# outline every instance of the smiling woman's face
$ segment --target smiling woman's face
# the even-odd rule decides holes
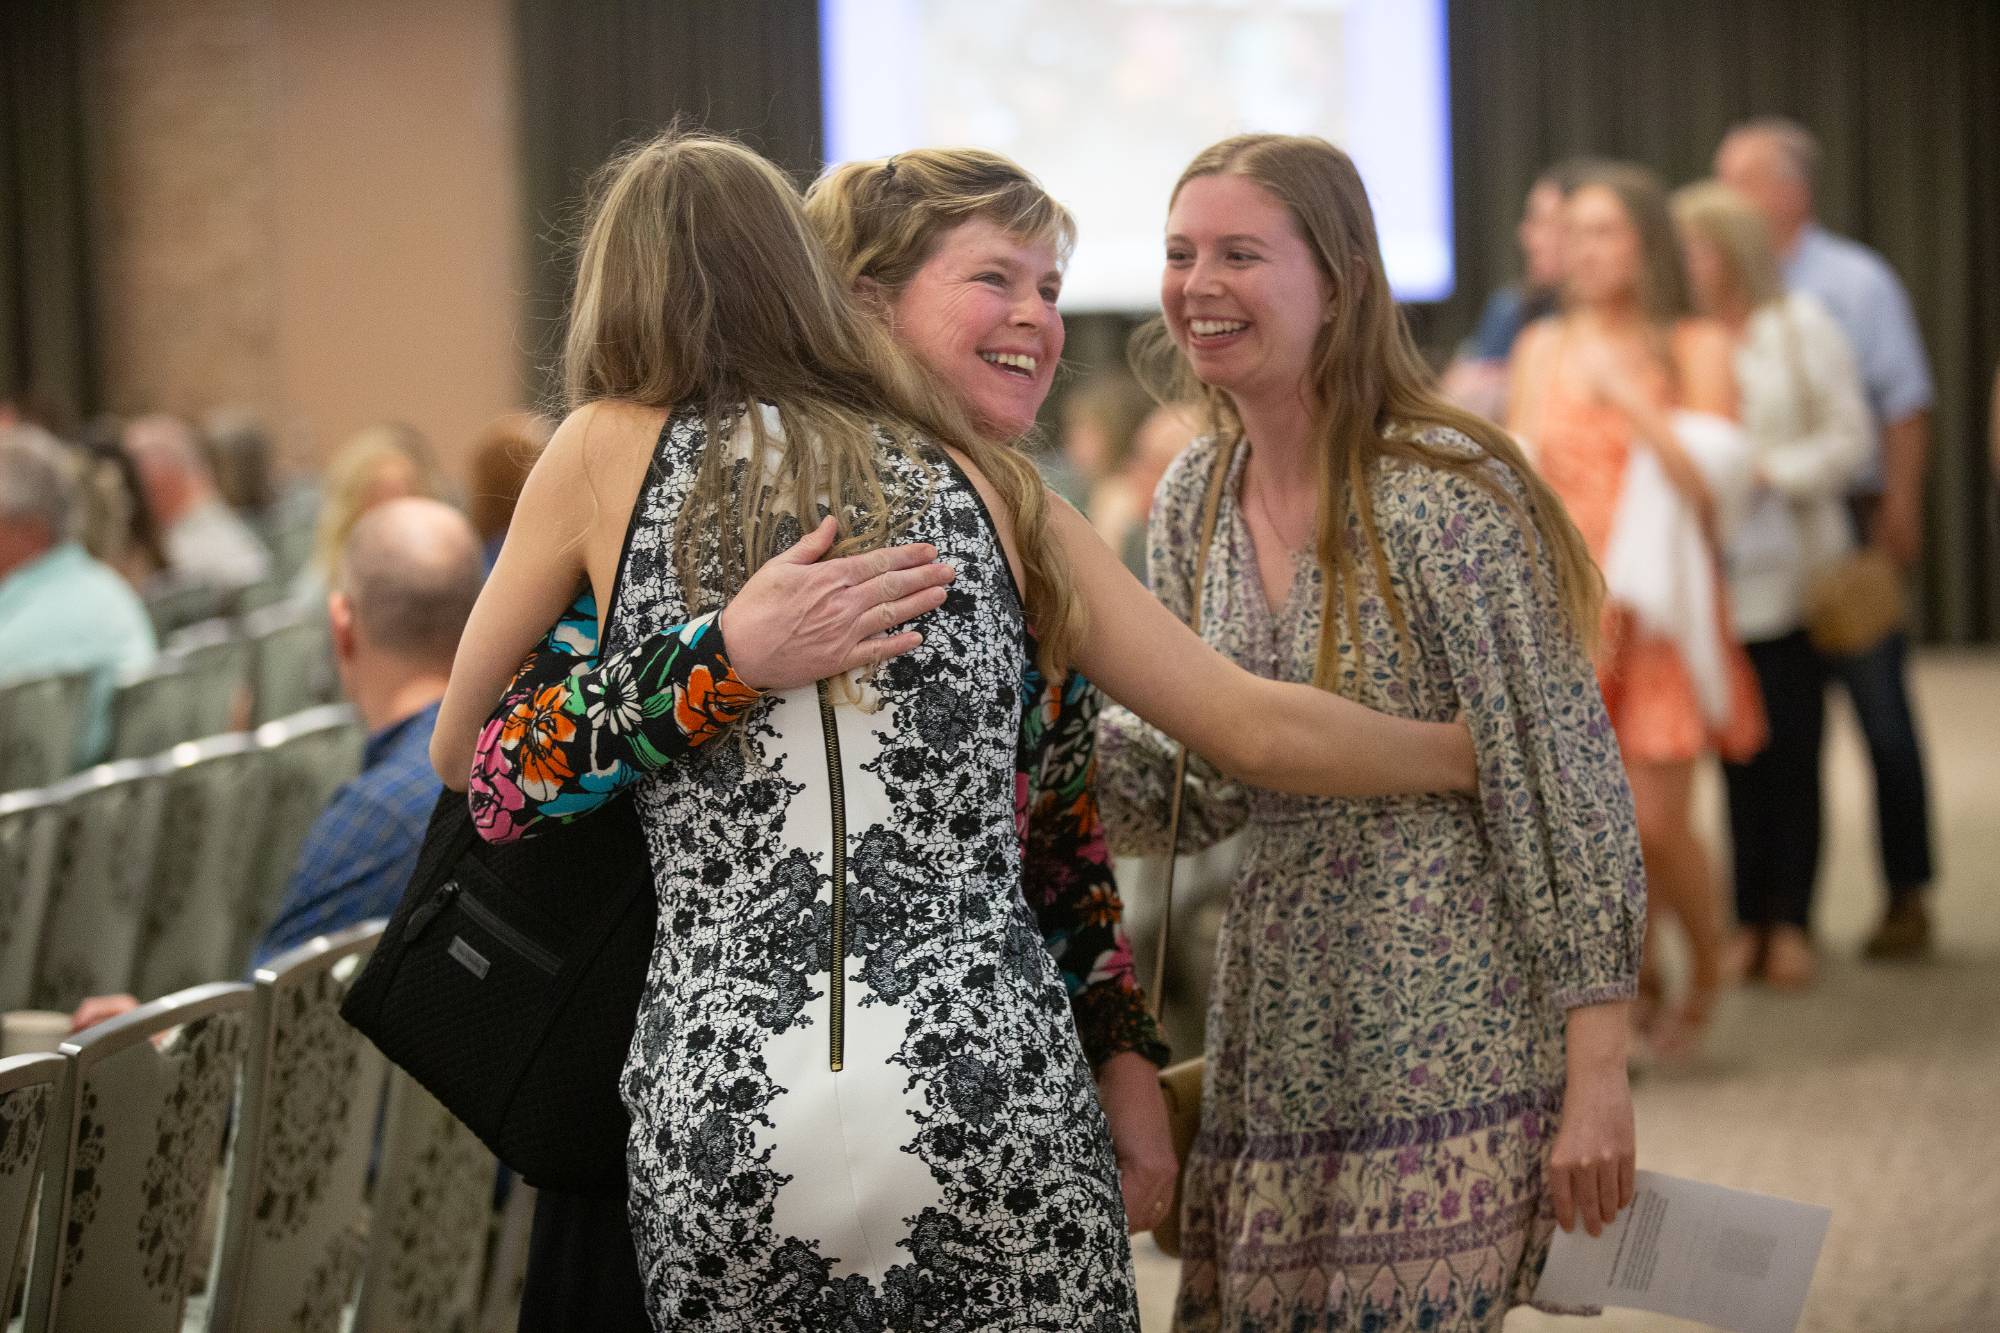
[[[1168,329],[1202,382],[1230,393],[1238,400],[1298,396],[1310,373],[1320,333],[1329,316],[1330,288],[1287,207],[1266,189],[1243,175],[1198,176],[1182,186],[1170,209],[1160,298]]]
[[[983,428],[1009,439],[1030,429],[1048,392],[1064,345],[1064,326],[1057,308],[1061,277],[1054,241],[1024,241],[987,219],[975,218],[953,228],[892,303],[894,334],[959,395]]]

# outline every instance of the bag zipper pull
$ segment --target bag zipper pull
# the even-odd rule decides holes
[[[437,890],[430,899],[419,906],[410,916],[405,931],[405,939],[412,940],[419,938],[435,917],[441,913],[459,892],[459,883],[455,879],[448,881]]]

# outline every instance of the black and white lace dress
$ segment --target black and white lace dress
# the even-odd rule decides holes
[[[857,688],[807,688],[766,696],[736,729],[637,786],[659,892],[660,932],[623,1086],[633,1125],[629,1156],[631,1218],[651,1315],[657,1327],[726,1330],[1136,1330],[1135,1294],[1114,1159],[1063,987],[1020,891],[1014,788],[1025,630],[1002,549],[975,490],[940,457],[930,482],[904,478],[928,498],[906,540],[930,541],[961,571],[944,606],[923,618],[924,643]],[[715,608],[685,602],[671,549],[677,518],[707,440],[698,413],[671,418],[633,520],[604,644],[607,654]]]

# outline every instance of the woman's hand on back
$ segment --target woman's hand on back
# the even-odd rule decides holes
[[[925,543],[907,544],[834,559],[824,558],[837,539],[837,526],[830,516],[793,546],[764,563],[723,610],[718,621],[731,664],[739,678],[762,692],[784,691],[907,653],[922,643],[921,633],[895,627],[942,604],[957,570],[937,558],[936,547]]]

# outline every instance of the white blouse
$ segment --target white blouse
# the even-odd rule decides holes
[[[1760,307],[1748,321],[1735,352],[1742,425],[1754,452],[1759,487],[1728,542],[1726,567],[1737,631],[1746,642],[1778,638],[1802,625],[1804,594],[1813,576],[1852,550],[1854,537],[1843,494],[1870,450],[1870,422],[1850,344],[1829,313],[1813,297],[1796,292]]]

